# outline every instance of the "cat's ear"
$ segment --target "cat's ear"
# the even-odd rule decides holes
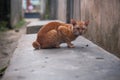
[[[89,22],[89,20],[85,21],[85,26],[88,26]]]
[[[73,19],[70,20],[71,24],[76,25],[76,21]]]

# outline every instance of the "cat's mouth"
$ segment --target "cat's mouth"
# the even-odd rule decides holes
[[[74,32],[73,34],[76,36],[78,36],[82,35],[82,32]]]
[[[82,35],[82,33],[79,33],[79,35]]]

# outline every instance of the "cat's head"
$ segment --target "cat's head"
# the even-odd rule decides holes
[[[88,21],[77,21],[73,19],[71,19],[71,23],[73,26],[73,33],[76,37],[77,36],[84,34],[87,30],[87,27],[89,23],[89,19]]]

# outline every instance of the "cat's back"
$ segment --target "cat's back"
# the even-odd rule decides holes
[[[51,22],[45,25],[40,29],[38,33],[45,33],[51,30],[56,29],[57,30],[59,26],[63,24],[64,23],[56,22]]]

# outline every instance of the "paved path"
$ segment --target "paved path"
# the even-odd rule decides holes
[[[36,36],[36,34],[29,34],[31,35],[26,35],[22,37],[19,41],[19,43],[17,48],[15,51],[13,56],[10,62],[10,64],[6,71],[4,76],[3,76],[2,80],[120,80],[120,59],[102,49],[96,45],[89,41],[83,37],[79,37],[78,39],[73,42],[75,44],[76,48],[68,48],[67,49],[66,44],[62,44],[60,49],[46,49],[34,50],[31,45],[32,41],[34,41]]]

